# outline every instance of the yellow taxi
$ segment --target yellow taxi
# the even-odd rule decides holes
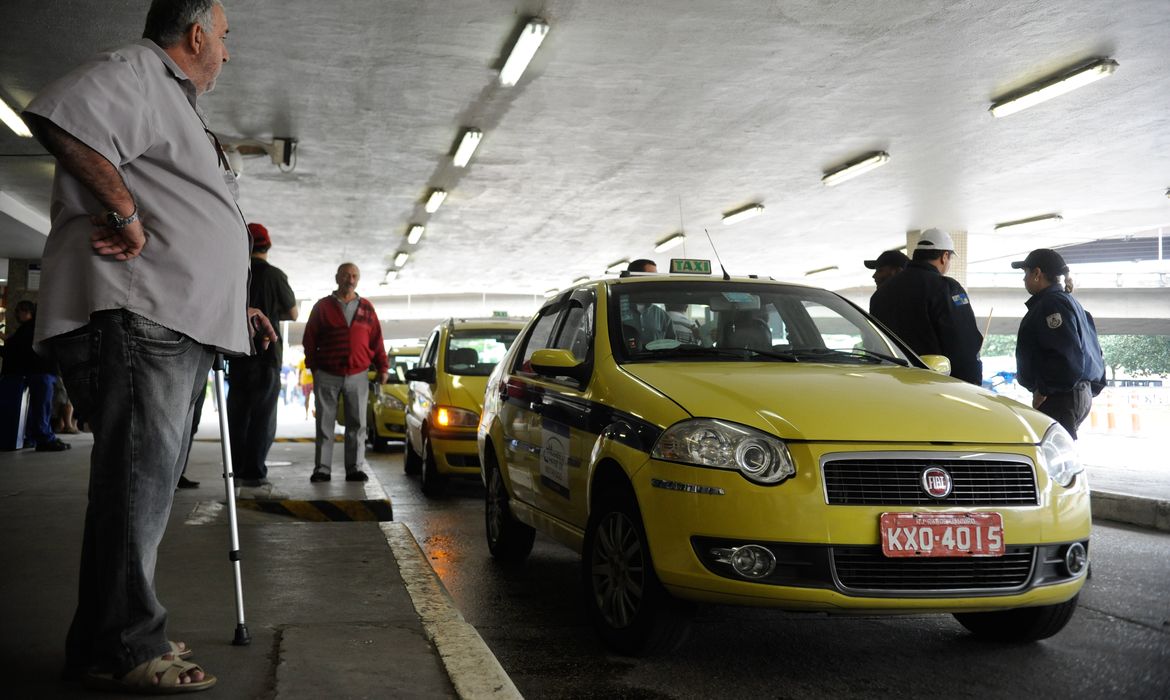
[[[389,448],[389,441],[402,441],[406,438],[405,409],[407,398],[407,388],[405,372],[417,364],[422,347],[418,346],[392,347],[387,350],[389,369],[387,384],[375,385],[371,388],[369,412],[367,418],[368,441],[373,449],[380,452],[385,451]],[[376,374],[371,371],[371,380],[376,380]]]
[[[405,418],[406,440],[404,463],[406,474],[422,474],[422,490],[428,497],[443,493],[449,475],[479,475],[479,459],[476,444],[476,432],[489,374],[504,355],[524,324],[523,320],[501,318],[479,319],[452,319],[441,322],[429,335],[416,366],[404,372],[408,383]]]
[[[477,435],[486,497],[486,538],[494,557],[517,562],[528,556],[537,529],[580,553],[586,611],[610,648],[627,655],[667,650],[682,642],[694,601],[774,607],[791,610],[871,614],[950,613],[974,635],[1002,641],[1032,641],[1052,636],[1069,622],[1086,576],[1091,519],[1089,492],[1072,438],[1051,419],[1023,404],[945,375],[950,363],[941,356],[918,357],[859,308],[830,291],[760,279],[704,275],[624,273],[620,278],[584,282],[551,298],[529,323],[490,379]],[[678,261],[671,269],[709,271],[706,261]]]

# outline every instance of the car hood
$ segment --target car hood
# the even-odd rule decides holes
[[[477,413],[482,413],[484,395],[487,387],[488,377],[484,376],[474,376],[450,375],[449,390],[446,402],[456,407],[473,410]]]
[[[408,389],[408,385],[403,383],[395,383],[393,384],[383,384],[380,388],[381,393],[393,396],[401,401],[405,403],[407,399]]]
[[[1011,399],[928,370],[890,366],[754,363],[670,363],[623,364],[623,369],[669,397],[694,416],[719,418],[759,428],[784,438],[823,441],[1000,443],[1038,443],[1051,420]]]

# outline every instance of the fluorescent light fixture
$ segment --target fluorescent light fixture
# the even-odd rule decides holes
[[[544,292],[545,297],[550,297],[555,295],[561,290],[554,288],[553,289],[549,289]]]
[[[683,243],[686,239],[685,234],[680,232],[672,235],[658,242],[654,247],[655,252],[664,252],[674,248]]]
[[[394,260],[394,266],[400,268],[406,263],[409,258],[409,253],[405,252],[399,252],[396,256]]]
[[[590,277],[586,276],[582,276],[573,280],[572,284],[577,284],[588,281]]]
[[[388,283],[396,280],[399,274],[397,270],[387,270],[384,277],[384,283]]]
[[[627,268],[630,262],[629,258],[624,258],[614,262],[606,267],[606,272],[611,273],[617,273]]]
[[[753,203],[745,207],[728,213],[723,216],[722,221],[723,225],[732,225],[762,214],[764,210],[763,206],[757,203]]]
[[[996,232],[1002,232],[1010,229],[1012,233],[1037,230],[1049,228],[1059,224],[1064,220],[1060,214],[1046,214],[1044,215],[1018,220],[1000,223],[996,224],[994,228]]]
[[[832,265],[808,271],[805,274],[805,276],[811,276],[831,271],[837,270],[840,268],[836,265]]]
[[[1118,66],[1116,61],[1106,58],[1101,58],[1060,73],[994,101],[988,110],[997,118],[1009,115],[1053,98],[1113,74]]]
[[[433,189],[430,194],[424,208],[427,213],[435,213],[439,208],[447,196],[447,191],[440,189]]]
[[[537,50],[548,34],[549,26],[545,21],[539,18],[532,18],[527,23],[520,34],[501,70],[499,78],[500,84],[507,87],[516,85]]]
[[[409,228],[407,236],[407,243],[410,245],[416,245],[422,237],[425,231],[425,226],[418,224],[412,224]]]
[[[482,131],[472,128],[465,131],[461,141],[453,157],[453,164],[457,167],[461,168],[467,166],[473,154],[479,145],[483,135]]]
[[[18,115],[4,100],[0,99],[0,121],[3,121],[16,135],[24,137],[32,137],[32,134],[28,127]]]
[[[887,163],[891,157],[885,152],[880,151],[867,154],[846,164],[824,173],[821,182],[826,186],[834,186],[848,180],[875,169]]]

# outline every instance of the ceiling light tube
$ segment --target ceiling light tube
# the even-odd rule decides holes
[[[405,252],[399,252],[394,259],[394,263],[395,267],[401,268],[407,261],[409,257],[409,253]]]
[[[1009,115],[1053,98],[1113,74],[1119,64],[1112,59],[1100,58],[1036,83],[1022,90],[1012,93],[993,102],[989,109],[992,115],[997,118]]]
[[[723,215],[722,222],[725,225],[732,225],[754,217],[763,213],[764,207],[758,203],[754,203],[742,208]]]
[[[559,291],[559,289],[553,288],[554,289],[549,289],[544,292],[545,297],[550,297],[556,295]]]
[[[465,131],[461,141],[453,157],[453,164],[457,167],[466,167],[475,151],[479,145],[483,135],[479,129],[472,128]]]
[[[805,274],[805,276],[811,276],[831,271],[837,270],[840,268],[836,265],[832,265],[808,271]]]
[[[539,18],[532,18],[526,24],[508,56],[500,73],[499,80],[501,85],[508,87],[516,85],[537,50],[548,34],[549,26],[545,21]]]
[[[447,191],[440,189],[433,189],[427,200],[424,208],[427,213],[435,213],[442,204],[447,196]]]
[[[611,273],[618,273],[625,269],[629,265],[630,261],[627,257],[609,264],[606,269],[606,272]]]
[[[422,237],[425,231],[425,227],[419,224],[412,224],[409,228],[407,236],[407,243],[410,245],[416,245]]]
[[[1046,214],[1044,215],[1018,220],[995,224],[994,230],[999,233],[1010,229],[1012,233],[1037,230],[1049,228],[1059,224],[1063,221],[1063,217],[1058,214]]]
[[[388,283],[396,280],[399,274],[397,270],[387,270],[384,277],[384,283]]]
[[[573,280],[572,284],[577,284],[588,281],[590,277],[586,276],[582,276]]]
[[[871,153],[824,173],[821,182],[826,186],[834,186],[848,180],[875,169],[887,163],[891,157],[885,152],[880,151]]]
[[[664,252],[674,248],[683,243],[686,239],[685,234],[680,232],[671,235],[657,243],[654,248],[655,252]]]
[[[2,99],[0,99],[0,121],[3,121],[5,125],[17,135],[23,137],[32,137],[32,133],[24,122],[12,108]]]

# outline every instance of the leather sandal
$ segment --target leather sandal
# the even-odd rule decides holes
[[[216,684],[217,679],[204,671],[201,666],[174,658],[170,653],[142,663],[120,676],[110,673],[91,671],[83,675],[82,680],[84,686],[91,689],[115,691],[123,693],[157,695],[202,691],[210,688]],[[189,674],[194,671],[204,672],[204,680],[182,683],[180,679],[181,674]]]

